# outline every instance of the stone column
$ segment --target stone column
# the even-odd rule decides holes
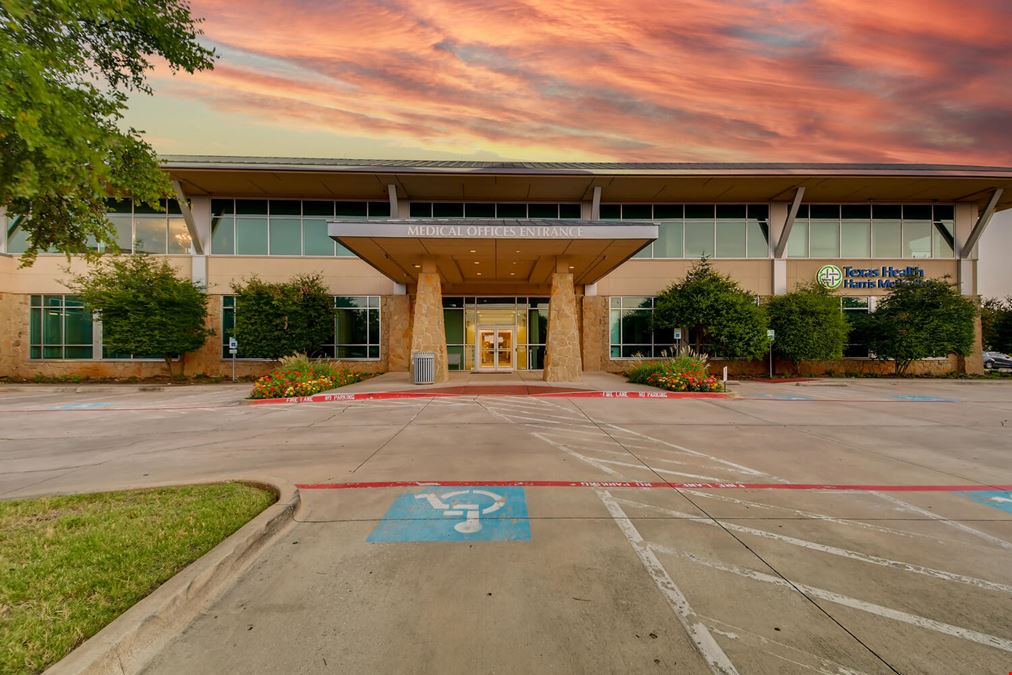
[[[561,382],[579,381],[582,371],[581,350],[578,318],[573,275],[564,264],[560,263],[552,277],[544,375],[544,381]]]
[[[383,300],[383,320],[386,331],[386,343],[387,371],[394,372],[410,372],[411,328],[411,319],[409,298],[406,294],[385,296]]]
[[[449,379],[447,351],[442,305],[441,284],[440,276],[433,262],[425,261],[419,275],[413,315],[411,345],[411,352],[433,352],[435,356],[435,383],[445,382]]]

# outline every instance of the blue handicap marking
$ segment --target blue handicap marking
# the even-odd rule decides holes
[[[931,402],[954,402],[950,399],[928,395],[897,395],[893,397],[897,400],[904,401]]]
[[[74,403],[53,406],[49,409],[56,410],[94,409],[110,407],[113,403],[105,402],[86,402],[84,403]]]
[[[982,504],[1004,511],[1012,513],[1012,492],[996,490],[994,491],[972,491],[958,493],[963,496],[967,497],[976,502]]]
[[[472,541],[529,541],[531,537],[524,487],[468,486],[464,487],[429,487],[402,494],[397,498],[368,537],[368,542],[449,542]]]

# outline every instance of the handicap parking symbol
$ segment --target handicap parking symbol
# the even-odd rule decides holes
[[[470,486],[466,487],[428,487],[398,496],[368,537],[368,542],[449,542],[472,541],[528,541],[531,537],[524,487]]]
[[[967,497],[976,502],[982,504],[1004,511],[1012,513],[1012,491],[975,491],[961,492],[960,494]]]

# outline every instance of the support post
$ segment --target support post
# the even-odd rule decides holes
[[[182,215],[187,226],[188,233],[191,238],[191,242],[195,254],[200,255],[204,255],[204,245],[197,227],[194,216],[181,185],[178,180],[173,180],[172,183],[175,196],[180,208]]]
[[[544,374],[543,380],[555,382],[571,382],[579,380],[582,372],[582,364],[579,329],[574,282],[574,278],[566,260],[559,259],[552,277],[551,294],[549,304],[549,315]]]
[[[388,184],[387,187],[391,218],[395,219],[399,218],[398,201],[397,190],[395,184]]]
[[[434,260],[426,258],[423,262],[417,285],[412,324],[411,352],[432,352],[435,356],[435,383],[446,382],[449,378],[447,349],[442,305],[441,278]]]
[[[799,186],[796,192],[780,235],[774,250],[774,258],[783,258],[789,237],[801,203],[805,193],[805,186]]]
[[[1002,196],[1004,191],[1001,187],[994,190],[990,199],[986,207],[980,214],[969,235],[960,250],[960,258],[965,259],[970,257],[976,244],[988,225],[998,202]]]

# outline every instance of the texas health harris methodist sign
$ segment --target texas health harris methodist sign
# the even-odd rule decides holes
[[[816,277],[818,283],[827,288],[833,290],[840,288],[849,289],[860,289],[891,288],[901,281],[913,279],[922,279],[926,276],[924,269],[916,266],[897,267],[889,265],[884,265],[880,267],[859,267],[846,265],[842,269],[836,265],[829,264],[821,267],[818,271]]]

